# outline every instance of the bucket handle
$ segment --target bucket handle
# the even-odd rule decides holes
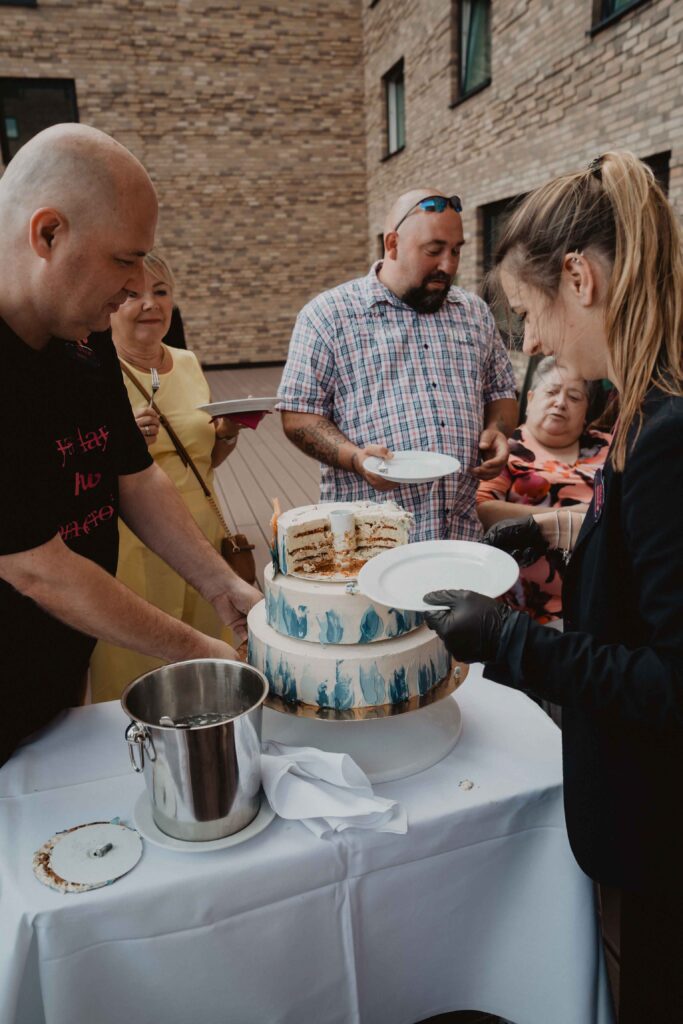
[[[125,735],[128,745],[129,757],[133,768],[136,773],[140,773],[144,771],[145,757],[145,744],[150,743],[147,751],[150,761],[154,761],[156,758],[152,740],[146,728],[138,722],[132,721],[126,729]],[[139,753],[139,765],[135,754],[136,748]]]

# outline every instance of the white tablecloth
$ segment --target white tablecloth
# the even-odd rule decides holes
[[[127,822],[144,782],[130,770],[123,732],[127,720],[117,703],[69,711],[0,770],[0,1020],[5,1024],[148,1024],[409,1024],[448,1010],[480,1008],[520,1024],[610,1024],[612,1017],[590,882],[575,864],[567,842],[561,799],[560,733],[539,708],[521,694],[487,682],[475,666],[457,696],[463,715],[463,734],[456,748],[439,765],[410,778],[377,786],[377,793],[400,800],[409,812],[407,836],[348,831],[320,841],[297,822],[276,821],[248,843],[204,855],[178,854],[147,844],[138,867],[110,887],[79,895],[61,895],[38,884],[31,870],[32,853],[55,831],[80,823],[119,816]],[[458,786],[465,778],[475,783],[470,790]]]

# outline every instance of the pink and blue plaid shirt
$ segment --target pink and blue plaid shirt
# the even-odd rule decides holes
[[[475,509],[477,482],[469,471],[478,463],[478,445],[487,404],[498,399],[515,397],[513,370],[488,307],[479,297],[452,286],[440,311],[429,314],[415,312],[378,280],[379,262],[366,275],[319,295],[302,309],[296,322],[278,395],[279,409],[320,415],[332,421],[355,445],[383,444],[392,450],[428,450],[452,455],[461,462],[461,472],[428,484],[400,485],[392,492],[380,493],[354,473],[322,465],[320,501],[375,500],[393,499],[416,516],[411,541],[445,538],[477,540],[482,533]]]

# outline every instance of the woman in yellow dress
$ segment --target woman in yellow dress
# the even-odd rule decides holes
[[[174,280],[169,266],[159,255],[152,253],[144,258],[145,278],[144,292],[130,292],[127,300],[111,318],[113,340],[118,353],[135,418],[154,459],[175,484],[200,528],[218,550],[223,534],[220,523],[189,466],[184,465],[156,411],[150,407],[126,372],[132,373],[150,395],[152,390],[151,368],[157,369],[160,384],[155,401],[193,460],[209,489],[213,492],[213,471],[235,448],[239,427],[225,417],[213,421],[196,407],[211,401],[210,389],[194,352],[167,348],[162,341],[169,327],[173,305]],[[152,604],[205,633],[233,643],[231,631],[222,625],[213,607],[144,544],[120,521],[120,548],[117,578]],[[91,660],[91,685],[93,702],[118,699],[126,685],[139,675],[162,664],[159,660],[99,641]]]

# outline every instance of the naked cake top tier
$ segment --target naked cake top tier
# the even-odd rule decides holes
[[[354,502],[329,502],[292,509],[281,514],[277,521],[278,543],[277,547],[280,572],[305,576],[314,575],[319,578],[333,578],[354,577],[365,562],[382,551],[408,542],[413,516],[392,501],[382,502],[358,501]]]

